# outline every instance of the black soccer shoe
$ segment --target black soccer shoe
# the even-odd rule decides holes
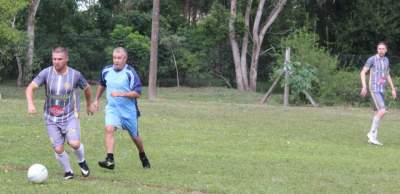
[[[151,166],[149,161],[147,157],[145,156],[140,156],[140,159],[142,163],[143,168],[148,169],[150,169]]]
[[[87,161],[83,161],[83,162],[77,164],[79,164],[82,175],[82,176],[87,177],[90,175],[90,170],[86,162]]]
[[[67,171],[64,175],[64,180],[69,180],[74,178],[74,174],[70,171],[68,173]]]
[[[99,161],[98,163],[100,167],[112,170],[115,168],[115,164],[114,161],[107,158],[103,161]]]

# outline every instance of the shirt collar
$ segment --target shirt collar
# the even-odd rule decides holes
[[[57,75],[64,75],[68,74],[69,69],[68,65],[66,68],[67,68],[65,72],[63,73],[58,73],[54,67],[53,65],[52,68],[53,72]]]
[[[113,63],[113,69],[115,72],[119,72],[123,70],[127,67],[127,65],[126,63],[122,69],[118,69],[118,70],[114,68],[115,66]]]

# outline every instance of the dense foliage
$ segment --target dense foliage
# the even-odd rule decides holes
[[[351,76],[358,77],[357,73],[367,57],[375,52],[375,44],[379,41],[388,41],[390,48],[388,55],[392,61],[392,74],[400,73],[398,53],[398,45],[400,41],[399,15],[400,2],[392,0],[351,1],[341,0],[293,0],[288,2],[283,11],[267,33],[261,53],[258,70],[258,91],[264,92],[274,77],[274,72],[282,66],[284,49],[288,46],[293,47],[293,68],[297,67],[297,74],[293,74],[293,93],[298,94],[301,88],[309,90],[324,103],[329,104],[346,101],[352,103],[348,96],[342,99],[339,94],[332,96],[340,87],[333,85]],[[152,5],[151,1],[135,0],[98,0],[42,0],[36,16],[36,30],[34,64],[35,72],[51,64],[50,55],[51,48],[57,45],[68,47],[70,51],[70,65],[84,72],[88,79],[96,79],[102,67],[111,63],[111,51],[114,46],[125,46],[129,53],[129,62],[136,67],[144,83],[147,83],[149,59]],[[220,86],[235,87],[235,73],[228,33],[228,28],[230,1],[222,0],[162,0],[161,6],[158,86],[176,86],[178,78],[182,86]],[[0,1],[0,79],[16,79],[17,69],[15,55],[24,51],[24,33],[26,26],[27,5],[30,1],[18,0],[16,1]],[[239,0],[238,16],[236,24],[238,33],[245,33],[243,14],[247,0]],[[313,79],[307,81],[303,80],[304,85],[295,85],[305,76]],[[271,8],[274,1],[267,1],[266,14]],[[15,19],[16,28],[12,28],[11,22]],[[352,78],[356,87],[357,78]],[[254,12],[258,6],[253,6]],[[352,95],[355,99],[357,94]]]

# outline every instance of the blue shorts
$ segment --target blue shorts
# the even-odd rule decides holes
[[[122,113],[117,108],[111,107],[106,107],[105,112],[105,125],[108,126],[112,126],[116,128],[121,128],[128,131],[131,136],[133,137],[137,137],[139,136],[138,129],[138,119],[136,114]]]
[[[374,104],[374,110],[378,111],[382,109],[386,109],[385,108],[384,96],[382,92],[377,92],[371,91],[371,97]]]

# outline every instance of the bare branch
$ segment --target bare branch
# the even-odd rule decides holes
[[[288,0],[279,0],[277,4],[276,4],[265,22],[262,27],[262,29],[260,35],[261,43],[263,39],[267,30],[268,30],[274,21],[275,21],[279,14],[281,12],[287,1]]]
[[[262,16],[263,10],[265,4],[265,0],[260,0],[256,15],[255,20],[253,26],[253,39],[257,39],[255,40],[253,41],[256,42],[258,41],[259,32],[259,28]]]

